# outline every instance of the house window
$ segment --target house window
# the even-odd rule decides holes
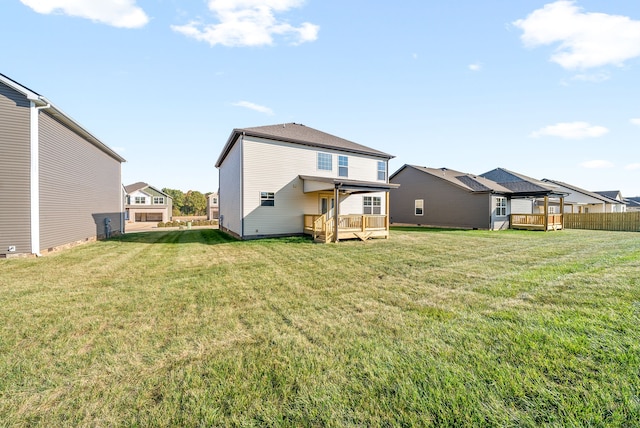
[[[142,196],[138,196],[134,197],[134,204],[146,204],[146,197]]]
[[[260,195],[260,206],[274,206],[275,204],[275,193],[273,192],[261,192]]]
[[[331,171],[332,169],[332,156],[331,154],[323,153],[318,153],[317,158],[317,169],[320,170],[326,170]]]
[[[559,211],[558,207],[554,206],[548,206],[548,214],[555,214],[559,213]]]
[[[507,214],[507,198],[503,197],[497,197],[496,200],[496,215],[499,216],[506,216]]]
[[[424,212],[424,200],[422,199],[419,199],[415,200],[415,215],[418,216],[422,216]]]
[[[213,197],[215,198],[212,198],[212,204],[214,204],[214,205],[218,203],[217,198]]]
[[[158,205],[164,204],[164,197],[154,197],[153,200],[153,204],[160,204]]]
[[[382,161],[378,161],[377,164],[377,179],[379,180],[386,181],[386,162]]]
[[[337,174],[341,177],[348,177],[348,157],[346,156],[338,156],[339,170],[339,174]]]
[[[363,214],[381,214],[381,197],[363,196]]]

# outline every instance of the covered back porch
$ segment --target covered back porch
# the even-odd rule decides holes
[[[357,239],[366,240],[370,238],[389,238],[389,191],[400,185],[378,182],[371,182],[325,177],[301,176],[300,177],[303,181],[304,193],[317,193],[319,198],[319,213],[304,214],[304,233],[312,236],[315,242],[337,242],[344,239]],[[384,192],[384,205],[375,197],[370,197],[366,204],[359,203],[360,211],[368,211],[370,212],[340,214],[341,203],[346,197],[356,194],[362,194],[366,199],[366,194],[372,194]]]
[[[559,197],[559,213],[549,213],[549,195],[544,195],[543,204],[541,207],[543,211],[542,213],[526,213],[522,214],[518,213],[512,213],[510,216],[510,229],[538,230],[546,231],[553,230],[562,230],[564,227],[564,218],[563,214],[564,210],[564,194],[557,195],[553,195]]]

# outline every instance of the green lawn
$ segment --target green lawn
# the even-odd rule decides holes
[[[444,231],[405,228],[392,230],[391,239],[321,245],[300,237],[240,242],[212,229],[140,233],[86,245],[38,259],[0,260],[0,426],[515,426],[639,426],[640,416],[640,233],[567,230],[560,232],[488,231]]]

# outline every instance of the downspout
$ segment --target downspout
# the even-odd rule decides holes
[[[39,101],[46,104],[39,106],[36,105],[36,100],[30,100],[30,196],[30,214],[31,252],[38,257],[41,256],[40,249],[40,201],[39,184],[40,180],[39,175],[39,111],[46,109],[51,108],[51,104],[41,96],[37,101]]]

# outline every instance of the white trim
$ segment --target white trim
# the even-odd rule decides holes
[[[40,254],[40,205],[39,182],[39,122],[38,117],[39,113],[39,109],[34,101],[30,101],[30,235],[31,254]]]

